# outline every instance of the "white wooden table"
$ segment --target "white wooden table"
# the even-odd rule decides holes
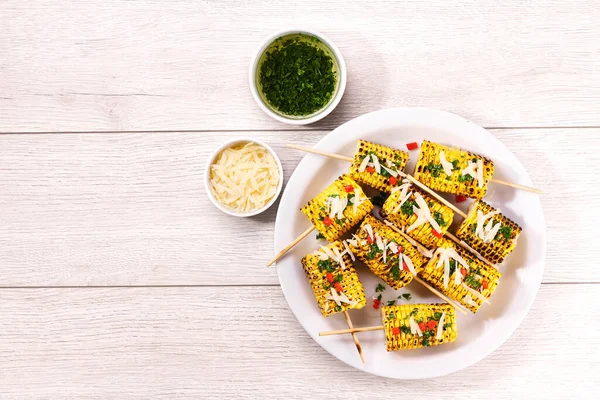
[[[598,230],[600,223],[600,5],[594,1],[355,1],[315,1],[82,0],[69,2],[2,0],[0,4],[0,399],[56,398],[99,399],[250,398],[257,399],[310,398],[380,399],[401,398],[595,398],[600,385],[599,261]],[[543,282],[531,313],[510,340],[483,361],[457,374],[429,381],[393,381],[366,375],[337,361],[315,344],[297,323],[283,299],[275,272],[263,266],[273,253],[273,229],[276,207],[258,218],[233,219],[217,211],[205,196],[201,179],[207,154],[225,139],[245,134],[272,143],[283,162],[287,179],[302,155],[283,147],[286,142],[311,145],[336,126],[363,113],[392,106],[424,106],[452,111],[485,126],[516,153],[540,188],[548,229],[548,254]],[[271,31],[292,26],[307,26],[324,32],[338,44],[348,64],[348,88],[339,108],[325,120],[307,128],[286,127],[267,118],[254,103],[247,86],[247,64],[256,45]]]

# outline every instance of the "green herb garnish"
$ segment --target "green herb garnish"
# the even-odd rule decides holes
[[[441,318],[443,313],[439,312],[435,312],[434,315],[434,320],[439,321]]]
[[[386,289],[384,285],[380,283],[381,284],[378,284],[376,288],[376,292],[382,292],[386,290],[384,289]]]
[[[456,260],[452,259],[449,262],[449,275],[452,276],[456,268]]]
[[[387,306],[392,306],[396,304],[396,300],[394,298],[393,300],[389,300],[387,303]]]
[[[411,294],[407,293],[406,293],[399,296],[398,297],[399,300],[401,297],[407,300],[410,300],[411,298]]]
[[[467,182],[473,180],[473,177],[469,174],[464,174],[466,175],[461,175],[458,177],[458,181],[462,183],[465,182]]]
[[[407,334],[411,334],[411,330],[410,327],[406,326],[404,326],[404,325],[400,327],[401,332]]]
[[[318,240],[325,239],[325,237],[322,233],[318,233],[316,236],[317,241]]]
[[[436,178],[440,176],[443,171],[443,167],[441,164],[437,164],[429,163],[425,168],[425,170],[430,172],[432,176]]]
[[[390,273],[393,279],[395,280],[399,280],[400,278],[400,273],[399,260],[398,258],[398,262],[393,264],[390,270]]]
[[[454,160],[451,162],[453,166],[452,170],[455,171],[453,170],[457,170],[459,169],[458,165],[459,161],[458,160]]]
[[[418,313],[418,309],[416,308],[414,308],[412,312],[411,310],[410,316],[416,316]]]
[[[502,226],[499,230],[495,238],[497,240],[498,240],[503,237],[506,240],[510,240],[512,235],[512,227],[510,226]]]
[[[332,57],[319,47],[305,41],[308,36],[302,36],[287,40],[280,44],[276,48],[266,52],[260,70],[259,81],[262,92],[269,104],[281,112],[288,115],[302,116],[311,114],[323,108],[331,99],[336,86],[337,78],[333,63]]]
[[[404,215],[409,216],[413,215],[414,213],[413,207],[417,205],[416,204],[415,202],[411,200],[407,200],[401,207],[401,211]]]
[[[325,271],[328,272],[333,272],[334,270],[331,260],[327,259],[329,260],[319,260],[317,264],[320,271],[321,272]]]
[[[379,252],[382,251],[378,248],[377,244],[374,243],[369,251],[366,255],[367,259],[371,260],[376,257]]]
[[[443,214],[437,211],[434,211],[433,217],[436,222],[442,227],[447,225],[447,223],[443,218]]]
[[[471,229],[472,233],[475,233],[477,228],[477,223],[473,223],[475,224],[472,224]]]

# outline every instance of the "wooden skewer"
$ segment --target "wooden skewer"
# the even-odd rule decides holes
[[[423,253],[424,252],[429,252],[430,250],[425,247],[421,244],[417,242],[413,239],[409,237],[409,236],[388,220],[384,220],[384,223],[393,230],[402,236],[408,241],[410,242],[412,241],[416,244],[418,249]]]
[[[497,179],[491,179],[490,181],[494,183],[507,186],[526,191],[538,194],[543,194],[543,192],[539,189],[526,186],[509,182]]]
[[[385,329],[383,325],[379,325],[381,326],[366,327],[358,328],[353,328],[340,330],[336,330],[320,332],[318,336],[326,336],[343,334],[350,333],[354,334],[358,332],[366,332],[371,331],[384,330]]]
[[[352,332],[352,336],[359,354],[362,362],[366,364],[366,361],[363,352],[362,347],[356,334]],[[351,320],[347,310],[346,309],[343,313],[349,329],[353,329],[354,328]]]
[[[269,267],[282,257],[292,248],[314,230],[315,230],[315,226],[312,226],[304,232],[297,238],[285,247],[272,259],[268,262],[266,266]]]
[[[331,153],[323,151],[313,148],[297,145],[291,144],[286,144],[286,147],[306,152],[324,156],[337,159],[344,161],[351,162],[353,162],[353,158],[333,153]]]

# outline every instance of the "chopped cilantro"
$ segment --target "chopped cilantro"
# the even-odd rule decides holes
[[[443,330],[447,330],[445,329],[452,327],[452,323],[447,323],[443,325]]]
[[[416,204],[415,202],[411,200],[407,200],[401,207],[401,211],[404,215],[409,216],[413,215],[414,211],[413,212],[413,207],[417,205]]]
[[[443,171],[443,168],[441,164],[437,164],[429,163],[425,168],[425,170],[430,172],[432,176],[436,178],[440,176],[440,175]]]
[[[393,311],[389,313],[388,316],[389,319],[395,319],[396,317],[394,312]]]
[[[472,224],[471,229],[472,233],[475,233],[477,228],[477,223],[473,223],[475,224]]]
[[[391,299],[393,300],[389,300],[387,303],[387,306],[392,306],[396,304],[396,300],[395,299]]]
[[[450,267],[449,271],[449,275],[452,276],[456,268],[456,260],[452,259],[449,262],[449,267]]]
[[[342,310],[342,307],[341,306],[337,306],[336,304],[335,311],[339,311],[338,312]]]
[[[317,241],[318,240],[325,239],[325,237],[322,233],[318,233],[316,236]]]
[[[380,301],[382,300],[382,294],[380,294],[377,296],[377,300]]]
[[[458,165],[459,161],[458,160],[454,160],[451,162],[453,166],[452,170],[455,171],[453,170],[457,170],[459,169]]]
[[[402,298],[401,297],[407,300],[410,300],[411,298],[411,294],[407,293],[405,293],[400,296],[398,296],[398,299]]]
[[[441,319],[442,315],[442,313],[440,312],[435,312],[434,315],[434,320],[439,321]]]
[[[371,248],[367,254],[366,255],[367,259],[371,260],[376,257],[379,252],[381,252],[376,243],[372,244]]]
[[[380,174],[381,175],[384,177],[391,177],[391,175],[386,169],[382,167],[380,170],[381,171]]]
[[[317,264],[320,272],[326,271],[327,272],[333,272],[334,270],[331,260],[327,259],[329,260],[319,260]]]
[[[283,42],[275,48],[266,52],[261,66],[259,79],[262,92],[270,105],[285,114],[290,115],[302,116],[311,114],[323,108],[331,99],[338,79],[334,70],[332,57],[319,47],[307,42],[306,34]]]
[[[460,175],[458,178],[458,182],[462,182],[460,183],[467,182],[473,180],[473,178],[470,174],[466,174],[464,175]]]
[[[502,226],[499,230],[495,238],[497,240],[498,240],[502,237],[506,240],[510,240],[512,235],[512,227],[510,226]]]
[[[443,218],[443,214],[437,211],[434,211],[433,217],[436,222],[442,227],[447,225],[447,223]]]
[[[399,280],[400,278],[400,273],[399,260],[398,258],[398,262],[395,262],[390,269],[390,273],[394,280]]]
[[[343,275],[341,274],[337,274],[334,278],[333,283],[340,282],[343,280]]]
[[[478,290],[481,286],[482,284],[471,274],[470,274],[465,277],[464,282],[466,285],[476,290]]]
[[[410,316],[416,316],[418,313],[418,309],[416,308],[414,308],[412,312],[411,310]]]
[[[381,284],[378,284],[376,288],[376,292],[382,292],[386,290],[384,289],[386,289],[384,285],[380,283]]]
[[[477,158],[473,158],[470,160],[474,163],[477,163]]]
[[[401,332],[407,334],[411,334],[411,330],[410,327],[406,326],[404,326],[404,325],[400,327]]]

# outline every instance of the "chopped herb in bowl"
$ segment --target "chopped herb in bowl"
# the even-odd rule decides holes
[[[257,84],[260,95],[266,105],[274,111],[283,115],[298,118],[302,118],[315,114],[327,107],[334,97],[338,88],[338,66],[337,61],[329,48],[316,37],[305,34],[293,34],[276,39],[265,51],[261,57],[257,71]]]

